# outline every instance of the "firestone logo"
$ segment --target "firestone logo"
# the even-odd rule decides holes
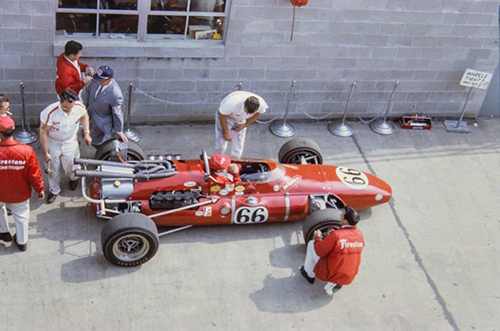
[[[362,247],[365,245],[363,244],[365,243],[356,241],[354,242],[348,242],[347,239],[340,239],[341,249],[348,248],[355,248]]]
[[[26,163],[26,161],[20,160],[0,160],[0,164],[3,165],[25,165]]]

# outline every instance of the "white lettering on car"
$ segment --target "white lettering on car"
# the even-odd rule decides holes
[[[259,205],[258,207],[241,207],[236,210],[235,217],[235,224],[247,224],[262,223],[268,220],[269,214],[268,209]]]

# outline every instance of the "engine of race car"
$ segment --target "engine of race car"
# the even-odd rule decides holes
[[[182,207],[198,203],[198,200],[201,196],[199,191],[193,190],[178,190],[174,191],[159,191],[152,194],[149,201],[150,207],[152,210],[165,209],[173,209]]]

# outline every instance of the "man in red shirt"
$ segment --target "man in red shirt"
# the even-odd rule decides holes
[[[341,228],[331,232],[323,239],[320,230],[314,231],[314,239],[309,242],[307,246],[306,258],[304,264],[301,268],[301,273],[308,282],[312,284],[316,277],[323,281],[330,282],[324,287],[328,294],[332,296],[334,288],[340,289],[344,285],[351,284],[358,272],[361,259],[362,250],[365,245],[363,236],[361,232],[356,226],[360,219],[359,213],[347,205],[341,215]]]
[[[71,40],[66,43],[64,53],[61,53],[57,60],[57,77],[55,83],[55,88],[58,95],[60,96],[63,91],[67,88],[74,90],[78,95],[85,85],[91,82],[94,69],[90,67],[86,64],[79,61],[82,54],[83,46],[78,42]]]
[[[22,144],[14,140],[13,136],[15,125],[11,117],[7,116],[0,116],[0,223],[0,240],[7,242],[12,241],[12,237],[9,231],[6,211],[6,207],[10,208],[14,218],[16,230],[16,234],[14,237],[18,246],[21,251],[26,251],[28,238],[28,229],[30,209],[29,201],[32,187],[37,193],[38,199],[42,200],[44,197],[44,185],[42,178],[41,170],[35,152],[31,146]]]

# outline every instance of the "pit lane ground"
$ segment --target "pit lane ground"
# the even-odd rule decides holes
[[[160,249],[152,261],[139,267],[125,269],[112,266],[104,259],[100,246],[100,233],[105,221],[95,217],[78,191],[70,192],[66,181],[61,195],[52,206],[33,199],[28,250],[22,254],[15,245],[9,247],[0,246],[0,330],[433,330],[500,330],[500,295],[499,266],[500,211],[499,191],[500,169],[500,118],[483,118],[478,120],[470,135],[446,132],[441,121],[436,121],[431,131],[404,131],[396,124],[396,132],[389,136],[377,135],[366,125],[351,122],[356,134],[349,138],[340,138],[329,134],[326,122],[312,123],[293,122],[297,129],[296,137],[311,137],[320,145],[326,164],[351,166],[378,175],[392,186],[394,195],[390,203],[372,209],[371,213],[364,213],[360,226],[366,241],[361,268],[355,282],[330,297],[324,292],[322,281],[310,286],[298,272],[305,254],[300,223],[207,227],[194,228],[160,238]],[[138,126],[143,138],[140,143],[148,153],[182,153],[183,158],[197,158],[202,148],[213,154],[214,136],[213,124]],[[265,124],[250,126],[244,156],[276,159],[279,148],[287,139],[274,137]],[[81,156],[90,157],[95,150],[86,146]],[[33,145],[40,157],[39,142]]]

